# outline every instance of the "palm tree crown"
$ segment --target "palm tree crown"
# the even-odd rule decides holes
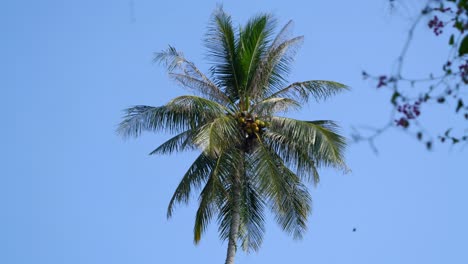
[[[123,136],[139,136],[142,131],[167,131],[176,134],[149,154],[167,154],[180,151],[198,149],[202,151],[186,172],[169,203],[167,216],[171,218],[175,204],[187,203],[192,192],[199,191],[199,206],[195,217],[194,242],[198,242],[210,221],[216,216],[221,239],[228,240],[228,252],[226,263],[233,263],[237,242],[246,250],[257,250],[261,244],[264,231],[264,210],[269,207],[280,227],[296,238],[300,238],[306,229],[311,200],[306,184],[319,182],[318,168],[324,166],[345,168],[344,157],[345,139],[336,132],[337,126],[333,121],[303,121],[276,115],[288,110],[297,109],[311,97],[320,100],[347,88],[342,84],[329,81],[308,81],[288,83],[286,78],[295,54],[304,37],[289,37],[292,23],[288,23],[274,36],[276,21],[271,15],[263,14],[253,17],[243,27],[235,28],[229,15],[221,9],[217,9],[212,16],[205,42],[212,65],[207,76],[203,73],[179,51],[172,47],[156,54],[155,60],[166,67],[170,77],[184,87],[192,89],[196,94],[176,97],[163,106],[135,106],[128,109],[117,131]]]

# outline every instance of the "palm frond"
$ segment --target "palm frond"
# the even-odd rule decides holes
[[[217,102],[224,105],[234,105],[234,103],[214,84],[210,81],[204,79],[200,79],[195,77],[188,74],[176,73],[170,73],[169,76],[184,87],[193,89],[198,95]]]
[[[226,95],[204,74],[196,67],[194,63],[185,58],[182,52],[177,51],[174,47],[170,46],[167,49],[157,53],[155,53],[154,60],[156,62],[164,65],[169,73],[169,76],[183,87],[192,89],[194,91],[199,95],[223,104],[232,103]]]
[[[280,30],[272,42],[270,48],[270,50],[273,50],[277,48],[285,42],[289,40],[292,32],[293,24],[294,24],[292,20],[289,20]]]
[[[264,211],[265,203],[261,195],[257,190],[258,186],[253,180],[246,176],[241,183],[241,190],[240,205],[238,209],[240,216],[240,224],[238,232],[238,239],[241,243],[242,249],[247,252],[251,250],[257,251],[262,243],[265,230],[264,215]],[[230,196],[222,205],[218,219],[220,239],[223,240],[228,240],[230,232],[232,218],[235,208],[233,198]],[[227,189],[227,193],[232,194],[233,192],[230,188],[234,188],[232,184],[229,189]]]
[[[342,91],[349,89],[347,86],[337,82],[329,81],[315,80],[311,80],[313,81],[295,82],[280,90],[267,97],[269,98],[280,97],[284,97],[293,98],[307,102],[311,96],[318,101],[323,100]]]
[[[310,127],[313,127],[317,131],[317,135],[316,141],[314,145],[314,149],[311,150],[311,153],[318,164],[322,164],[326,166],[331,166],[342,169],[347,171],[348,169],[345,163],[344,155],[344,151],[346,146],[346,139],[338,133],[339,127],[335,122],[328,120],[318,120],[316,121],[307,121]]]
[[[320,180],[316,165],[314,159],[314,157],[310,155],[308,147],[300,144],[300,143],[291,140],[288,136],[281,134],[269,130],[264,133],[263,137],[267,145],[281,158],[288,168],[296,172],[299,177],[307,182],[311,182],[316,185]]]
[[[241,143],[242,138],[240,130],[239,131],[237,120],[232,116],[228,115],[224,115],[217,118],[201,127],[194,136],[193,142],[202,150],[210,155],[215,156],[227,149],[232,148],[238,147]]]
[[[239,238],[241,241],[241,245],[244,251],[249,252],[251,249],[257,251],[260,247],[262,243],[265,230],[264,210],[265,204],[261,195],[257,190],[258,188],[257,183],[251,178],[255,175],[252,175],[246,179],[243,185],[242,201],[240,210],[241,212],[241,225],[239,229]]]
[[[196,96],[190,95],[185,95],[183,96],[179,96],[171,100],[167,105],[168,106],[178,110],[189,113],[194,113],[199,116],[203,117],[208,116],[218,116],[226,114],[230,110],[224,106],[213,101],[208,99]]]
[[[200,195],[199,204],[199,208],[196,215],[194,230],[194,237],[195,243],[198,243],[209,222],[214,215],[214,211],[218,213],[218,219],[223,213],[223,208],[232,204],[232,197],[233,193],[229,191],[230,187],[232,184],[232,177],[238,174],[239,168],[238,164],[242,162],[243,154],[237,149],[231,148],[220,154],[217,158],[214,166],[211,171],[210,177],[208,181]],[[226,217],[230,217],[231,210]]]
[[[236,209],[234,203],[234,199],[232,189],[231,190],[232,185],[231,184],[225,192],[229,195],[225,198],[220,206],[217,222],[218,222],[218,228],[219,238],[223,241],[228,240],[230,235],[233,218],[234,213],[237,213],[239,209]],[[237,234],[239,235],[240,230],[237,230]],[[237,212],[233,211],[237,210]]]
[[[298,109],[302,106],[298,102],[292,99],[276,97],[277,98],[272,98],[264,100],[255,104],[252,109],[252,112],[256,113],[259,116],[271,116],[279,112],[286,112],[291,109]]]
[[[298,146],[303,148],[303,152],[307,152],[317,167],[324,166],[329,166],[346,169],[344,159],[344,149],[346,145],[346,139],[337,133],[338,126],[333,121],[302,121],[289,118],[279,117],[273,117],[271,120],[271,125],[268,129],[272,132],[284,136],[283,141],[277,141],[277,144],[288,141],[293,142]],[[284,156],[294,153],[286,152]],[[292,147],[292,145],[288,146],[283,146],[283,148]]]
[[[174,99],[164,106],[156,107],[140,105],[126,109],[124,117],[117,130],[117,133],[124,137],[128,137],[132,136],[136,137],[140,135],[142,131],[160,131],[165,130],[174,133],[180,133],[186,130],[195,128],[206,122],[226,113],[227,109],[213,101],[195,96],[181,96]]]
[[[275,214],[275,218],[281,227],[295,238],[300,238],[307,228],[307,218],[310,212],[311,197],[306,188],[301,182],[298,176],[286,167],[280,157],[263,142],[261,141],[253,154],[254,158],[254,172],[258,175],[261,186],[260,187],[261,192],[267,195],[270,202],[271,208]]]
[[[242,69],[238,60],[238,48],[239,42],[236,36],[236,32],[232,24],[231,16],[225,13],[222,8],[218,8],[213,14],[205,39],[205,45],[208,50],[208,56],[213,64],[211,71],[216,81],[217,86],[221,88],[231,101],[234,102],[238,100],[240,95],[241,75]]]
[[[137,137],[145,130],[150,131],[159,131],[167,128],[170,130],[183,130],[188,128],[187,124],[179,118],[177,124],[170,121],[174,119],[175,114],[169,110],[167,106],[156,107],[141,105],[137,105],[124,110],[125,114],[117,129],[118,134],[124,137],[128,137],[132,136]]]
[[[296,175],[285,167],[284,167],[283,174],[289,179],[296,177],[296,181],[290,181],[285,182],[286,186],[284,188],[285,190],[279,201],[272,204],[272,208],[275,213],[276,220],[283,230],[292,235],[294,239],[301,239],[307,228],[307,218],[311,211],[311,206],[312,200],[306,186],[303,185],[299,180]]]
[[[252,90],[252,95],[254,98],[267,97],[265,96],[273,93],[283,88],[287,81],[287,76],[289,75],[294,57],[303,42],[303,37],[301,36],[279,42],[285,36],[278,36],[264,56],[256,71],[254,78],[255,87]]]
[[[188,65],[187,61],[184,56],[182,52],[180,52],[174,47],[169,45],[167,49],[159,52],[155,52],[154,55],[153,61],[156,63],[163,64],[161,65],[165,66],[168,72],[172,72],[176,70],[179,70],[183,72],[185,71]]]
[[[216,204],[217,201],[216,188],[220,188],[217,185],[216,178],[210,177],[207,183],[200,194],[199,205],[196,215],[195,219],[194,230],[194,243],[198,244],[202,236],[214,215],[216,215],[219,210]]]
[[[149,155],[160,154],[171,154],[174,152],[180,152],[186,150],[191,150],[195,149],[195,146],[192,141],[193,135],[193,130],[187,130],[173,137],[162,144],[154,150],[153,151],[149,153]]]
[[[179,203],[188,203],[190,197],[190,193],[195,190],[200,188],[203,183],[207,181],[213,168],[215,167],[216,161],[203,153],[201,153],[186,172],[181,181],[177,187],[169,203],[167,211],[167,216],[169,219],[172,215],[175,205]]]
[[[253,81],[253,77],[256,71],[264,53],[265,53],[271,40],[271,36],[273,35],[276,22],[271,15],[266,14],[262,14],[256,16],[249,20],[245,26],[240,29],[239,38],[239,60],[242,67],[242,76],[241,87],[244,99],[249,96],[250,92],[255,84]]]

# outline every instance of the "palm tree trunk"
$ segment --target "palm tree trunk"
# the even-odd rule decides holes
[[[245,173],[245,169],[240,170],[234,176],[232,189],[233,193],[233,204],[231,221],[230,226],[228,246],[226,259],[225,264],[235,264],[234,260],[237,248],[236,242],[237,244],[238,235],[240,224],[240,213],[241,191],[241,184],[243,177],[241,176]],[[243,160],[239,167],[244,168],[244,162]]]
[[[239,207],[240,191],[237,185],[235,192],[234,190],[234,207],[232,211],[232,215],[230,227],[229,239],[226,259],[225,264],[234,264],[234,258],[236,253],[237,245],[236,246],[237,239],[240,223],[240,216]]]
[[[232,211],[232,215],[231,224],[229,232],[229,240],[226,259],[226,264],[234,264],[234,258],[236,254],[237,246],[236,244],[237,240],[237,234],[239,231],[240,220],[239,207],[239,199],[237,199],[235,206]],[[236,190],[238,194],[239,194],[238,190]],[[239,197],[240,195],[234,195]]]

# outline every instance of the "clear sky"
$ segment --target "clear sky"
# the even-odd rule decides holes
[[[211,13],[219,1],[93,0],[45,1],[2,1],[0,21],[1,34],[0,95],[2,113],[0,185],[0,264],[70,264],[223,263],[227,245],[219,240],[215,221],[197,247],[193,243],[193,228],[196,200],[187,207],[179,207],[171,220],[166,219],[166,207],[176,184],[197,153],[188,153],[164,157],[146,155],[169,135],[148,133],[136,140],[123,140],[114,133],[124,108],[135,104],[161,105],[173,97],[187,92],[170,81],[162,68],[152,64],[152,53],[173,45],[206,70],[202,40]],[[440,145],[430,153],[412,137],[393,129],[376,140],[380,153],[377,157],[366,144],[351,144],[347,151],[347,160],[352,172],[346,175],[330,170],[321,170],[322,182],[313,191],[314,209],[309,222],[309,230],[302,241],[293,241],[269,218],[263,246],[258,253],[246,254],[239,251],[236,263],[325,263],[329,264],[468,263],[468,195],[467,150]],[[224,8],[239,25],[258,12],[273,12],[284,25],[289,19],[295,20],[295,34],[305,36],[305,42],[297,57],[291,80],[327,79],[342,82],[352,87],[352,91],[320,104],[311,104],[292,116],[303,119],[333,119],[341,124],[345,135],[349,137],[352,125],[382,125],[388,121],[390,94],[361,79],[361,70],[378,73],[388,72],[400,50],[410,21],[406,17],[418,11],[418,1],[410,0],[398,10],[391,11],[386,0],[326,1],[279,1],[224,1]],[[446,48],[447,36],[435,38],[429,30],[417,32],[418,48],[411,49],[407,73],[415,77],[439,68],[445,54],[436,52]],[[422,118],[435,125],[448,120],[448,113],[435,107],[422,110]]]

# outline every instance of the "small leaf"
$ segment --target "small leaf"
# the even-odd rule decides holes
[[[459,142],[460,140],[456,138],[452,138],[452,144],[455,144]]]
[[[430,98],[431,97],[427,94],[425,94],[423,100],[425,102],[429,100]]]
[[[392,96],[391,99],[391,103],[394,105],[396,105],[397,101],[396,103],[397,98],[401,96],[401,94],[397,91],[395,91]]]
[[[458,6],[460,9],[465,8],[465,9],[468,8],[468,1],[466,0],[461,0],[458,2]]]
[[[458,29],[459,31],[463,31],[464,30],[464,26],[463,23],[457,20],[456,20],[454,24],[454,27]]]
[[[450,37],[449,41],[449,45],[454,45],[454,35],[453,33]]]
[[[452,129],[452,128],[448,129],[447,129],[444,134],[446,137],[449,137],[449,134]]]
[[[464,104],[461,98],[460,100],[459,98],[458,103],[456,109],[456,113],[458,113],[460,109],[464,106]]]
[[[463,56],[463,55],[468,53],[468,35],[466,36],[465,36],[460,45],[459,50],[459,56]]]
[[[432,142],[431,141],[427,141],[426,144],[426,148],[429,150],[433,149],[432,148]]]
[[[421,140],[423,135],[422,132],[418,132],[417,135],[418,140]]]

